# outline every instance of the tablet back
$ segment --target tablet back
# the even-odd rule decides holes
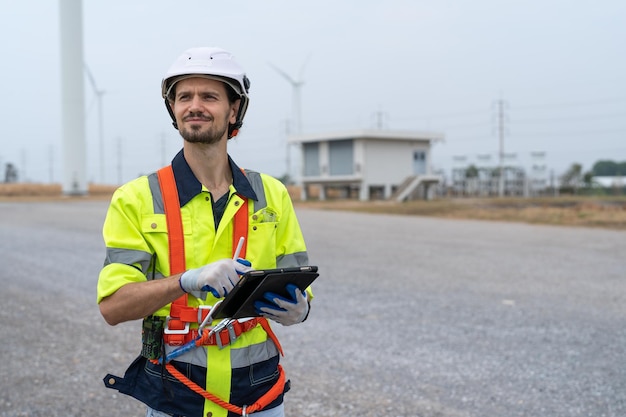
[[[254,302],[263,299],[263,295],[267,292],[272,292],[285,297],[289,297],[285,289],[286,285],[290,283],[297,285],[302,292],[318,277],[317,266],[303,266],[299,267],[251,271],[243,275],[234,288],[216,309],[213,315],[213,319],[228,318],[236,318],[253,317],[258,316],[254,307]]]

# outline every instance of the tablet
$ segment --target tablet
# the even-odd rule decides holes
[[[272,292],[290,299],[291,295],[286,292],[285,286],[290,283],[297,285],[302,292],[318,277],[317,266],[301,266],[296,267],[249,271],[243,275],[233,289],[215,309],[212,316],[213,319],[230,318],[239,318],[259,316],[254,307],[254,302],[263,300],[265,292]]]

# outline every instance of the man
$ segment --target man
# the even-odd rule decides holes
[[[264,269],[308,265],[305,243],[286,188],[277,179],[252,171],[242,171],[227,154],[227,141],[238,133],[248,106],[250,81],[229,52],[216,48],[193,48],[186,51],[174,62],[162,82],[162,94],[169,114],[184,140],[183,147],[170,166],[122,185],[114,194],[103,227],[107,258],[98,280],[98,303],[104,319],[111,325],[143,318],[142,353],[121,378],[109,374],[105,379],[106,385],[148,404],[148,416],[201,416],[224,417],[253,412],[256,417],[284,416],[283,393],[288,389],[279,362],[280,347],[267,319],[286,325],[301,323],[308,315],[312,293],[290,288],[291,299],[273,298],[257,307],[263,317],[237,321],[210,337],[198,327],[206,322],[210,309],[233,288],[240,275],[251,269]],[[239,261],[236,247],[240,240],[244,244]]]

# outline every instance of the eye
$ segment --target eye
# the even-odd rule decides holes
[[[206,93],[202,95],[203,100],[208,101],[213,101],[218,99],[218,97],[213,93]]]

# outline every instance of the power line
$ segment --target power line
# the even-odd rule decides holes
[[[485,122],[482,122],[470,124],[460,125],[454,125],[450,126],[446,125],[442,125],[441,128],[444,129],[448,130],[463,129],[481,127],[488,127],[492,125],[493,124],[489,121]]]
[[[621,118],[626,118],[626,113],[622,113],[620,114],[601,114],[589,115],[565,117],[546,118],[546,119],[541,118],[535,119],[513,119],[514,122],[519,123],[547,123],[563,121],[577,121],[596,120],[600,119]]]
[[[602,103],[626,102],[626,97],[615,97],[613,98],[609,98],[593,100],[588,101],[556,103],[550,104],[526,105],[519,106],[515,106],[515,110],[522,109],[535,109],[555,107],[571,107],[591,105],[604,104]]]
[[[515,134],[512,136],[519,137],[545,136],[576,136],[598,134],[607,134],[622,133],[626,133],[626,128],[620,128],[616,129],[594,130],[577,131],[571,132],[562,131],[554,132],[543,132],[521,133]]]
[[[485,108],[478,110],[479,109],[465,111],[454,113],[433,114],[431,115],[421,115],[416,118],[420,119],[428,119],[445,118],[460,117],[471,116],[481,114],[481,115],[488,114],[489,109]],[[407,118],[402,120],[408,120]]]

